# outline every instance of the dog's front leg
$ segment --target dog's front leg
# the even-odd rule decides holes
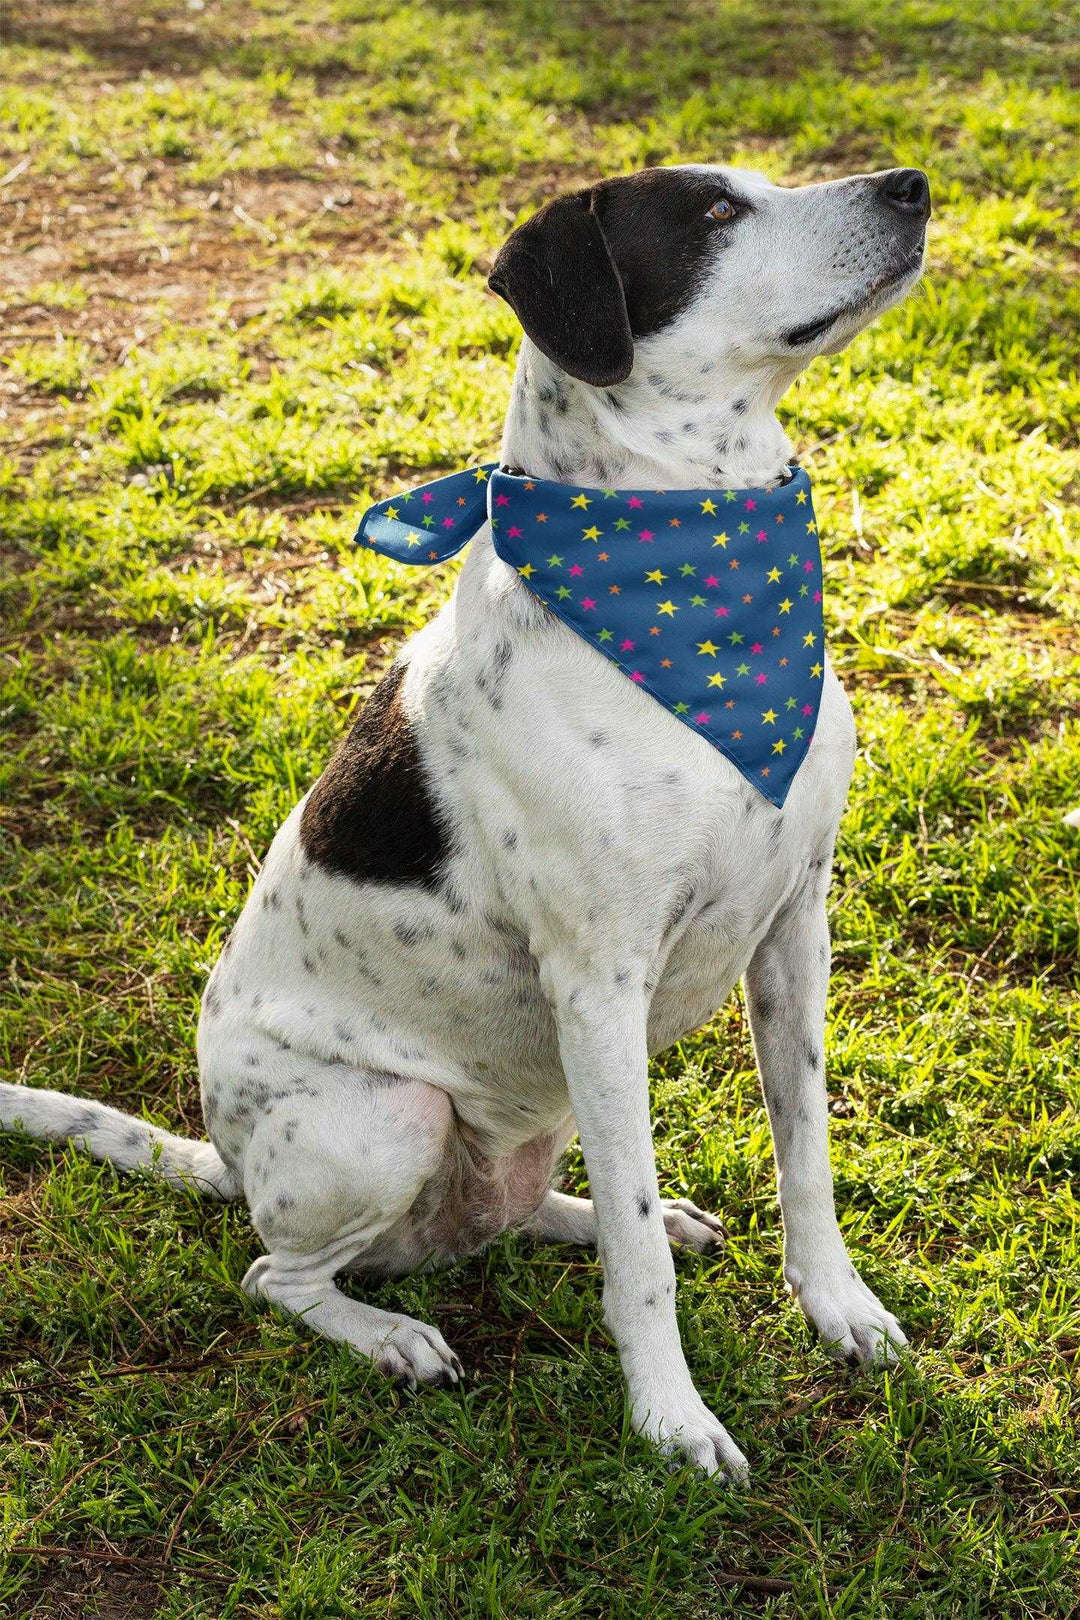
[[[856,1361],[892,1360],[906,1339],[897,1322],[862,1281],[851,1262],[836,1218],[828,1142],[828,1114],[823,1062],[825,1008],[829,974],[829,936],[821,868],[776,920],[744,975],[752,1035],[773,1136],[784,1237],[784,1273],[787,1286],[834,1355]]]
[[[675,1314],[675,1274],[659,1196],[650,1120],[647,1076],[646,1007],[643,985],[618,972],[584,981],[573,970],[550,971],[546,975],[558,1025],[560,1051],[586,1163],[596,1215],[598,1246],[604,1269],[604,1316],[616,1343],[626,1379],[635,1428],[670,1453],[684,1455],[708,1473],[745,1474],[746,1459],[695,1391],[684,1357]]]

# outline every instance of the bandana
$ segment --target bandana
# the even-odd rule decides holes
[[[786,481],[754,489],[671,491],[581,488],[505,472],[490,464],[472,467],[380,502],[365,513],[354,540],[404,564],[433,564],[456,554],[489,519],[495,551],[550,610],[682,722],[716,747],[769,802],[781,807],[812,738],[820,701],[824,666],[821,556],[808,476],[800,468]]]

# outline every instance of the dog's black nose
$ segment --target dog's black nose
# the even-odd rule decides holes
[[[903,168],[889,171],[879,178],[879,188],[886,202],[893,208],[904,215],[920,217],[924,221],[929,217],[931,210],[930,188],[926,175],[918,169]]]

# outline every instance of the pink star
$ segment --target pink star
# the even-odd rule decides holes
[[[763,652],[763,645],[759,642],[752,643],[751,650],[752,654],[759,655]]]
[[[813,572],[813,560],[808,558],[804,564],[804,571],[809,572]]]
[[[584,597],[581,604],[584,610],[594,610],[596,607],[596,601],[588,597]]]
[[[702,712],[694,717],[695,723],[702,724],[708,723],[710,717],[707,712]]]
[[[454,528],[454,520],[448,516],[442,520],[442,526],[449,528]]]
[[[644,529],[639,532],[639,538],[641,543],[651,543],[654,537],[653,532],[647,529]]]
[[[430,492],[425,492],[422,496],[422,501],[425,503],[429,503],[433,501],[434,497]]]
[[[812,599],[815,604],[819,604],[822,599],[822,594],[820,590],[814,592]]]
[[[767,677],[764,673],[760,673],[756,676],[755,685],[761,686],[767,683]]]
[[[504,506],[509,504],[509,497],[504,494],[499,494],[496,498],[495,504],[498,506]]]
[[[730,610],[726,607],[718,607],[714,612],[716,617],[722,618],[730,615]]]
[[[569,573],[573,577],[580,577],[583,573],[583,568],[579,565],[575,564],[570,567]]]
[[[714,575],[706,576],[704,583],[705,583],[707,587],[718,587],[720,583],[718,577]]]
[[[803,716],[808,716],[812,715],[813,711],[812,705],[807,704],[803,706],[802,711]]]
[[[763,543],[768,539],[767,532],[763,529],[758,531],[756,536],[758,543]]]
[[[631,640],[627,639],[620,643],[620,650],[627,651],[633,650],[636,644]]]
[[[508,537],[521,537],[523,531],[516,525],[510,527],[507,532]]]
[[[645,678],[641,671],[636,670],[631,673],[631,679],[636,682],[643,683]]]
[[[635,496],[629,497],[628,505],[630,509],[638,509],[643,507],[643,503],[641,499]]]
[[[745,510],[751,511],[756,509],[756,502],[751,499],[747,499],[745,503]]]

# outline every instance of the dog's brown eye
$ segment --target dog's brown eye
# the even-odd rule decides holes
[[[721,221],[727,221],[733,218],[736,211],[734,205],[726,198],[719,198],[708,211],[708,217]]]

